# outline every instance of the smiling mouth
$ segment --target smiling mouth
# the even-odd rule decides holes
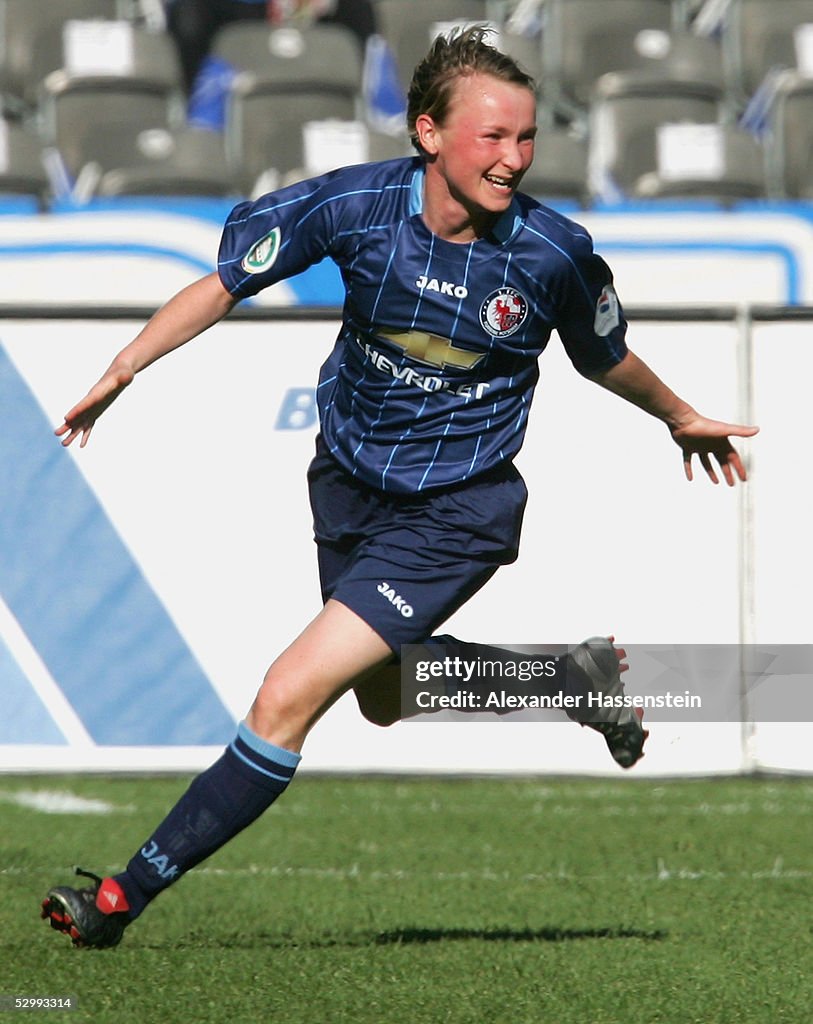
[[[500,190],[511,191],[514,186],[514,179],[511,177],[504,177],[491,174],[486,174],[484,177],[486,181]]]

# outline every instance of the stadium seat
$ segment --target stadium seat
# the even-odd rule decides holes
[[[742,106],[753,95],[769,71],[781,68],[796,68],[798,59],[796,31],[802,25],[813,25],[813,0],[730,0],[722,26],[723,53],[729,86]],[[808,59],[813,63],[813,55]]]
[[[42,159],[42,149],[39,139],[19,125],[0,120],[0,192],[7,195],[33,196],[41,209],[45,207],[50,189],[48,177]]]
[[[534,162],[523,178],[521,191],[543,200],[566,199],[581,203],[585,203],[587,196],[587,141],[562,126],[548,129],[542,128],[537,136]]]
[[[124,20],[88,19],[73,19],[69,22],[42,32],[36,38],[32,55],[32,70],[40,89],[50,74],[59,73],[70,79],[71,88],[138,89],[169,95],[180,91],[182,82],[180,62],[174,42],[168,33],[152,31]]]
[[[121,139],[126,132],[134,137],[145,130],[178,126],[183,122],[184,109],[179,62],[175,48],[168,35],[125,24],[131,45],[121,66],[100,56],[98,64],[79,62],[72,66],[67,39],[62,29],[42,35],[38,40],[35,59],[43,73],[39,88],[38,112],[43,139],[58,149],[69,173],[75,176],[92,155],[91,139],[101,140],[106,129]]]
[[[436,26],[442,23],[484,23],[489,21],[490,5],[486,0],[376,0],[375,11],[381,33],[389,43],[396,58],[402,86],[406,90],[409,85],[415,65],[425,56],[436,33]]]
[[[664,170],[661,166],[643,174],[634,182],[631,192],[633,197],[650,199],[685,198],[711,199],[723,205],[740,200],[767,198],[765,155],[758,140],[748,133],[731,125],[714,124],[709,126],[716,141],[714,159],[699,167],[686,166]]]
[[[785,71],[778,79],[767,117],[767,130],[766,149],[768,156],[768,175],[771,194],[778,199],[813,199],[813,78],[805,77],[794,71]]]
[[[602,75],[600,91],[604,96],[639,95],[664,95],[673,90],[680,94],[694,94],[715,99],[721,103],[727,102],[726,83],[721,64],[720,46],[715,39],[697,36],[682,30],[668,32],[657,30],[644,34],[631,49],[625,66]]]
[[[591,195],[610,198],[633,194],[640,176],[658,172],[657,135],[660,125],[672,123],[717,124],[727,119],[729,108],[717,43],[713,39],[696,37],[684,31],[666,32],[655,29],[631,57],[627,69],[607,72],[595,83],[589,106],[589,149],[588,170]]]
[[[533,77],[539,91],[542,87],[543,70],[541,41],[540,37],[509,32],[503,29],[499,34],[499,48],[514,59],[524,71]]]
[[[302,131],[305,123],[331,119],[355,121],[361,106],[362,57],[355,38],[348,29],[337,25],[314,25],[307,29],[265,28],[253,23],[236,23],[221,30],[214,42],[213,53],[237,68],[239,72],[233,80],[227,104],[225,132],[227,157],[242,190],[251,192],[259,176],[273,169],[281,176],[304,165]]]
[[[238,191],[228,169],[222,135],[208,130],[188,127],[172,131],[156,127],[135,132],[125,124],[116,129],[105,126],[84,136],[83,163],[77,176],[75,198],[85,201],[95,196],[196,196],[219,197],[236,195]]]
[[[646,94],[624,92],[614,95],[612,72],[598,81],[590,112],[588,175],[590,192],[593,197],[608,200],[620,199],[633,194],[637,183],[643,175],[658,171],[657,140],[659,126],[673,124],[720,124],[721,105],[716,97],[699,93],[691,87],[683,91],[673,85],[659,94],[654,87]]]
[[[654,31],[669,32],[673,27],[673,7],[670,0],[547,0],[545,7],[546,15],[542,39],[542,61],[544,69],[544,94],[549,105],[565,117],[578,117],[586,114],[594,84],[600,76],[609,71],[626,69],[636,62],[641,40],[646,44],[647,37],[639,34]]]
[[[3,96],[3,107],[8,111],[19,115],[35,97],[37,82],[33,62],[35,42],[40,34],[63,24],[69,19],[114,18],[119,12],[120,0],[51,0],[45,3],[39,0],[0,0],[0,92]]]

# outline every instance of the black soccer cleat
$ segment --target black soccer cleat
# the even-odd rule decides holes
[[[96,906],[96,896],[103,879],[96,875],[77,867],[74,873],[94,880],[94,885],[79,889],[66,886],[58,886],[50,889],[41,906],[41,918],[50,920],[51,927],[68,935],[76,948],[108,948],[118,945],[129,920],[124,912],[105,914]]]
[[[645,755],[642,750],[650,732],[642,727],[643,709],[623,706],[600,707],[569,716],[603,734],[612,758],[623,768],[630,768]],[[588,679],[592,694],[615,699],[624,696],[624,686],[621,677],[618,657],[611,641],[605,637],[592,637],[578,645],[570,652],[569,657]]]

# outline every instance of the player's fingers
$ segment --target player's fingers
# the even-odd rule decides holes
[[[736,450],[733,450],[728,458],[728,463],[733,469],[739,479],[744,482],[747,480],[747,470],[739,454]],[[730,483],[734,483],[733,477]]]
[[[684,451],[683,456],[684,471],[686,478],[690,483],[693,479],[693,474],[691,462],[692,456],[691,452],[687,451]]]
[[[750,426],[735,424],[723,424],[726,435],[745,437],[750,437],[758,433],[760,428],[757,426]]]
[[[734,486],[735,480],[730,457],[726,457],[719,460],[722,473],[726,482],[729,487]]]
[[[709,479],[715,484],[719,484],[719,479],[712,464],[708,453],[702,452],[700,455],[700,461]]]
[[[70,445],[81,432],[87,427],[87,421],[67,414],[64,425],[55,432],[60,436],[67,434],[61,443],[65,446]]]
[[[93,422],[82,431],[82,437],[80,443],[80,448],[84,448],[88,442],[93,428]]]

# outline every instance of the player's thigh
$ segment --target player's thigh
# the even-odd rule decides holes
[[[346,691],[392,657],[391,648],[360,616],[342,604],[330,599],[317,616],[269,668],[249,714],[248,724],[264,738],[289,749],[300,744],[315,721]]]

